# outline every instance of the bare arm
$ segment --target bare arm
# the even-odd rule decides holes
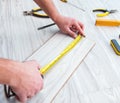
[[[60,14],[57,10],[52,0],[33,0],[49,15],[49,17],[51,17],[53,21],[57,24],[61,31],[65,33],[70,35],[75,38],[76,37],[76,33],[74,32],[77,32],[82,35],[84,36],[84,26],[81,22],[69,17],[67,17],[60,15]]]
[[[60,16],[60,15],[55,6],[53,2],[51,1],[53,0],[33,0],[46,12],[49,16],[50,17],[55,21],[56,21],[57,17]]]
[[[38,92],[42,89],[43,85],[42,77],[41,77],[39,72],[38,69],[39,68],[40,68],[39,64],[35,61],[28,61],[23,63],[16,61],[5,59],[1,59],[0,57],[0,84],[4,84],[9,85],[17,96],[17,99],[22,102],[26,102],[28,98],[31,98],[32,97]]]
[[[12,78],[16,77],[15,76],[15,71],[13,69],[14,65],[13,67],[14,63],[12,61],[5,59],[0,59],[0,84],[5,84],[10,85],[12,80]],[[11,74],[12,74],[12,75],[11,76]]]

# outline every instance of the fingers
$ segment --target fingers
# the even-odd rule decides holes
[[[77,32],[84,37],[85,37],[84,32],[84,25],[80,22],[79,21],[75,23],[75,27]]]
[[[78,25],[77,25],[80,35],[81,33],[83,37],[85,37],[84,32],[84,25],[80,22],[78,20]]]
[[[33,97],[33,95],[28,95],[30,96],[26,96],[22,97],[24,96],[20,97],[16,97],[18,101],[20,101],[22,103],[26,103],[27,100]]]
[[[24,95],[18,95],[20,96],[16,96],[17,100],[18,100],[22,103],[25,103],[27,101],[27,97]]]
[[[60,18],[55,21],[57,25],[63,33],[67,33],[68,34],[74,38],[76,38],[77,35],[75,34],[79,34],[85,37],[84,32],[84,25],[79,21],[78,21],[73,18],[62,16],[57,17]]]
[[[71,24],[69,28],[68,26],[67,30],[68,34],[74,38],[76,38],[77,34],[79,34],[83,36],[84,37],[85,37],[84,32],[84,26],[81,22],[77,21],[74,21],[74,24],[73,22],[71,27]]]
[[[81,27],[77,24],[75,25],[77,26],[72,26],[71,28],[67,28],[67,31],[68,33],[71,37],[76,38],[77,36],[77,34],[79,34],[83,36],[84,37],[85,37],[84,33]]]
[[[70,36],[74,38],[78,37],[76,36],[78,35],[74,32],[75,31],[70,29],[70,28],[67,28],[67,31]]]
[[[84,26],[79,20],[78,23],[82,30],[84,31]]]
[[[19,75],[20,74],[18,78],[17,80],[16,78],[17,82],[18,80],[17,85],[15,85],[12,89],[15,93],[17,95],[16,97],[20,102],[25,103],[27,100],[28,99],[32,97],[37,93],[43,88],[43,80],[38,69],[39,68],[40,68],[39,62],[38,64],[37,61],[27,61],[23,63],[20,63],[18,67],[23,70],[19,71]]]
[[[30,92],[29,93],[25,95],[26,94],[21,93],[23,94],[16,95],[16,99],[22,103],[26,103],[27,100],[31,98],[38,93],[38,90]]]

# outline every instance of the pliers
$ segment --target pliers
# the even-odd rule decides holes
[[[44,18],[48,18],[50,17],[46,14],[44,13],[40,13],[38,12],[43,10],[40,8],[35,8],[30,11],[25,11],[24,10],[23,15],[27,16],[28,15],[32,15],[38,17]]]
[[[103,17],[109,15],[109,14],[117,12],[117,10],[109,10],[101,8],[97,8],[99,9],[94,9],[93,12],[102,12],[104,13],[100,13],[95,16],[99,17]]]

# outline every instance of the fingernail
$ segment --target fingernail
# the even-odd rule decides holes
[[[86,37],[85,33],[80,34],[84,37]]]
[[[86,37],[84,34],[81,36]]]

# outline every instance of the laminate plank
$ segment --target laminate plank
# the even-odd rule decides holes
[[[120,86],[114,86],[116,87],[108,88],[101,90],[96,91],[83,94],[79,94],[79,92],[76,92],[69,88],[64,87],[67,89],[64,90],[60,90],[63,91],[58,94],[60,95],[56,97],[56,99],[51,103],[74,103],[72,102],[79,103],[119,103],[120,101],[119,94],[120,96]],[[73,84],[69,83],[71,87],[75,88]],[[69,95],[67,94],[68,92],[70,92],[68,93],[73,95]]]
[[[59,0],[54,0],[60,13],[66,16],[73,17],[83,22],[85,26],[85,33],[87,37],[95,41],[96,45],[95,47],[83,61],[79,67],[74,74],[57,95],[52,102],[55,103],[112,103],[118,103],[120,102],[119,98],[120,94],[119,90],[120,80],[120,62],[119,64],[120,59],[114,52],[109,44],[110,39],[118,38],[119,31],[119,27],[101,27],[95,26],[96,14],[91,11],[96,8],[118,9],[119,10],[120,4],[118,0],[110,1],[106,0],[102,1],[98,0],[90,0],[92,1],[86,0],[67,0],[77,6],[87,10],[84,12],[69,5],[70,4],[63,3]],[[48,19],[41,19],[35,18],[31,16],[24,17],[22,14],[23,10],[30,10],[34,7],[37,7],[37,5],[33,3],[33,0],[1,0],[0,3],[0,57],[3,57],[23,61],[27,57],[34,51],[39,47],[43,45],[49,38],[53,36],[56,31],[59,29],[55,26],[45,29],[41,31],[37,31],[37,27],[43,26],[45,24],[53,22]],[[15,99],[8,101],[6,100],[3,89],[3,86],[0,86],[0,103],[18,103]],[[118,12],[105,17],[103,18],[110,19],[120,19],[120,13]],[[29,101],[31,103],[39,103],[40,101],[39,95],[41,92]],[[43,62],[45,63],[40,62],[41,66],[45,65],[46,62],[43,55]],[[48,61],[51,61],[52,56],[48,56]],[[52,70],[44,77],[46,82],[47,76]],[[50,85],[47,89],[51,87]],[[50,94],[52,91],[50,89]],[[62,63],[58,63],[58,65]]]
[[[26,1],[24,0],[19,0],[21,1],[15,0],[8,0],[10,1],[5,0],[1,0],[0,3],[0,41],[0,57],[5,58],[22,61],[30,55],[38,48],[41,46],[58,31],[58,27],[57,29],[56,26],[51,27],[53,28],[48,28],[44,30],[38,31],[37,28],[41,26],[48,24],[46,23],[51,23],[51,19],[44,19],[31,16],[24,16],[23,13],[24,10],[30,10],[35,7],[38,7],[34,2],[33,0]]]
[[[115,9],[119,7],[118,0],[115,0],[115,4],[117,5],[114,5],[113,1],[106,1],[108,0],[102,1],[98,0],[94,1],[94,0],[89,1],[85,0],[80,0],[81,4],[83,4],[84,7],[86,11],[84,15],[84,19],[82,19],[82,22],[84,22],[85,28],[85,32],[88,38],[89,38],[95,41],[96,43],[96,45],[82,63],[74,74],[70,79],[63,89],[62,89],[53,101],[53,103],[119,103],[118,97],[120,96],[119,91],[115,94],[116,93],[111,94],[114,96],[106,96],[103,92],[104,90],[108,90],[118,86],[118,90],[120,89],[119,84],[120,86],[120,68],[119,70],[120,65],[119,60],[120,62],[120,57],[115,54],[110,45],[110,40],[114,38],[117,38],[117,40],[120,33],[119,31],[119,27],[101,27],[95,26],[96,14],[92,12],[93,9],[98,8],[108,8],[112,9],[113,8]],[[107,16],[103,18],[110,19],[118,19],[120,18],[120,14],[119,12],[117,13],[111,14],[108,16]],[[87,95],[88,93],[89,95],[89,96]]]
[[[118,87],[116,88],[120,89],[119,85],[120,85],[120,74],[119,66],[120,64],[114,62],[118,62],[120,60],[116,61],[116,60],[114,61],[115,57],[111,62],[111,59],[109,59],[109,54],[107,57],[104,53],[105,51],[99,55],[97,55],[99,51],[100,51],[102,47],[100,45],[99,48],[95,48],[97,47],[95,46],[90,53],[84,60],[74,74],[70,79],[69,81],[65,86],[59,93],[55,99],[54,99],[53,103],[62,103],[60,102],[69,103],[73,103],[74,100],[77,103],[87,103],[87,101],[85,102],[81,102],[82,97],[83,99],[83,94],[86,98],[88,93],[91,99],[92,98],[93,100],[89,103],[95,103],[94,101],[94,92],[96,95],[96,92],[100,92],[100,93],[101,96],[105,94],[102,94],[101,92],[108,89]],[[108,102],[112,98],[108,98],[107,96],[102,99],[107,101],[105,102]],[[96,103],[99,103],[99,100],[101,100],[98,95],[95,98],[99,98],[96,101]],[[120,95],[118,94],[116,98],[116,94],[114,97],[115,99]],[[94,50],[96,51],[98,52],[94,52]],[[115,102],[116,101],[112,102],[115,103]],[[120,59],[119,56],[118,58]]]
[[[76,70],[82,61],[92,48],[95,44],[95,43],[91,41],[86,38],[86,39],[83,38],[76,46],[72,51],[71,51],[61,60],[45,75],[44,80],[44,87],[42,91],[30,100],[27,102],[32,103],[38,103],[36,102],[43,103],[48,103],[52,102],[52,101],[57,95],[62,88],[67,82],[72,75]],[[39,49],[30,57],[26,60],[37,60],[40,64],[42,68],[45,65],[58,55],[73,39],[70,37],[59,32]],[[4,103],[9,103],[13,102],[16,103],[19,101],[17,101],[13,98],[9,100],[6,100],[6,99],[2,97],[4,99]]]
[[[92,48],[94,46],[94,42],[91,41],[86,38],[85,40],[84,38],[79,42],[81,43],[77,44],[75,48],[71,51],[61,60],[45,75],[44,80],[44,87],[42,91],[37,96],[32,99],[30,103],[32,103],[32,101],[42,103],[50,103],[57,94],[62,88],[68,80],[78,67],[82,61]],[[60,34],[62,33],[58,33],[52,38],[34,54],[29,58],[26,60],[32,60],[34,59],[38,61],[42,67],[45,65],[58,55],[73,39],[71,37],[64,35]]]
[[[16,60],[21,61],[23,61],[34,52],[56,33],[57,30],[58,32],[58,28],[55,26],[39,31],[36,29],[40,26],[46,25],[47,23],[51,23],[51,21],[50,19],[46,19],[38,18],[31,16],[23,16],[23,11],[26,10],[30,10],[35,7],[38,7],[34,2],[33,0],[27,0],[29,1],[23,0],[0,0],[0,58],[4,58]],[[11,103],[18,102],[14,99],[12,99],[9,101],[7,100],[4,94],[4,90],[3,85],[0,85],[0,103]]]

